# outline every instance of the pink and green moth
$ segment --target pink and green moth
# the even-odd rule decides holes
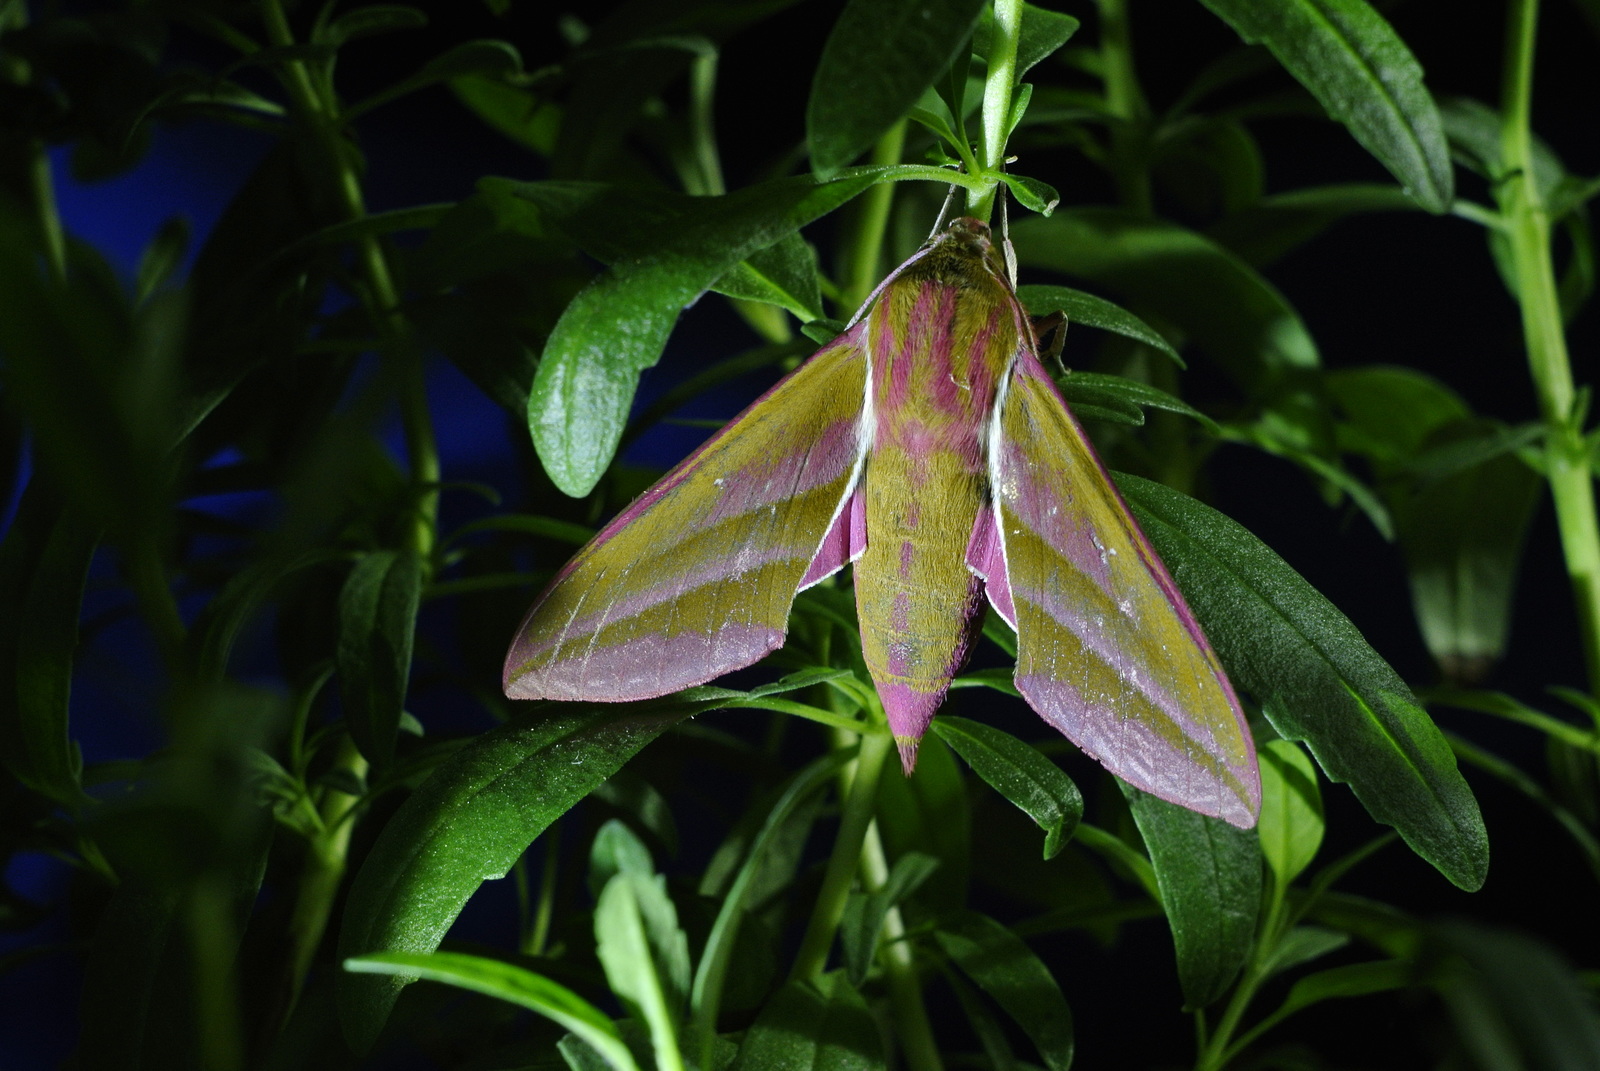
[[[1161,798],[1245,828],[1254,824],[1260,803],[1259,775],[1248,727],[1231,685],[1175,584],[1140,529],[1042,364],[1031,323],[983,222],[956,219],[888,277],[843,331],[624,510],[560,571],[532,606],[508,652],[503,683],[510,698],[621,701],[659,697],[749,665],[783,644],[794,595],[852,563],[863,653],[906,769],[979,631],[985,599],[1017,632],[1016,688],[1041,717],[1124,781]]]

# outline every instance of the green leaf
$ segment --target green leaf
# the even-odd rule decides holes
[[[813,171],[819,179],[831,178],[865,151],[912,107],[946,70],[964,46],[983,5],[982,0],[849,0],[827,39],[814,76],[805,120]]]
[[[1359,368],[1329,372],[1323,383],[1336,402],[1343,418],[1339,425],[1340,449],[1357,452],[1375,462],[1381,474],[1387,474],[1411,463],[1437,429],[1470,417],[1470,410],[1457,393],[1439,380],[1415,370],[1398,366],[1373,365]]]
[[[1201,1009],[1224,994],[1251,952],[1261,896],[1261,853],[1254,830],[1240,830],[1219,819],[1204,816],[1123,785],[1134,817],[1147,848],[1174,941],[1179,976],[1188,1009]]]
[[[689,955],[686,936],[678,926],[676,909],[666,891],[665,877],[621,870],[608,881],[600,894],[594,914],[597,954],[612,992],[635,1018],[647,1024],[660,1068],[674,1066],[662,1054],[677,1053],[679,1027],[689,986]]]
[[[848,976],[852,984],[859,986],[866,980],[888,912],[916,891],[938,869],[938,861],[922,853],[912,852],[897,859],[883,887],[868,894],[852,894],[840,923],[839,938]]]
[[[1314,767],[1309,757],[1293,741],[1269,740],[1259,750],[1262,784],[1262,808],[1258,826],[1261,853],[1277,878],[1280,888],[1285,888],[1314,860],[1324,833],[1323,807]]]
[[[1042,857],[1051,859],[1066,845],[1083,814],[1083,799],[1077,787],[1059,767],[1035,748],[996,728],[948,714],[934,720],[932,728],[982,779],[1036,822],[1046,833]]]
[[[1596,1011],[1592,989],[1557,950],[1538,938],[1465,921],[1434,926],[1430,935],[1439,950],[1456,953],[1465,959],[1469,969],[1450,972],[1436,984],[1455,1023],[1457,1037],[1478,1066],[1592,1071],[1600,1065],[1600,1012]]]
[[[518,50],[506,41],[487,39],[461,42],[430,60],[409,77],[365,99],[347,111],[345,121],[351,121],[382,105],[424,88],[444,82],[472,79],[478,84],[465,90],[463,99],[476,88],[477,99],[501,100],[482,87],[484,83],[504,87],[504,80],[522,74],[522,60]],[[524,93],[522,99],[528,112],[534,110],[531,101]],[[521,131],[528,129],[524,123],[511,128]],[[503,111],[495,114],[499,118],[506,118]]]
[[[509,84],[497,78],[474,74],[468,74],[450,78],[450,88],[460,102],[488,125],[515,143],[546,158],[553,153],[560,120],[560,111],[555,105],[541,99],[525,87]]]
[[[1307,976],[1295,982],[1283,1004],[1270,1018],[1274,1022],[1303,1009],[1330,999],[1356,997],[1403,988],[1413,983],[1416,968],[1401,960],[1381,960],[1334,967]]]
[[[79,639],[79,617],[89,569],[99,535],[71,512],[45,509],[36,493],[27,496],[0,550],[0,572],[10,609],[0,624],[0,651],[10,665],[12,694],[0,697],[0,757],[19,782],[72,810],[89,801],[80,784],[82,757],[70,731],[70,692]]]
[[[1139,416],[1137,423],[1142,423],[1142,406],[1189,416],[1214,431],[1221,431],[1214,420],[1169,393],[1144,383],[1121,376],[1075,371],[1068,374],[1061,382],[1062,396],[1076,413],[1080,400],[1103,405],[1110,403],[1118,407],[1131,407]]]
[[[1505,176],[1501,156],[1502,118],[1496,109],[1477,100],[1463,97],[1446,97],[1438,103],[1444,130],[1463,163],[1476,173],[1498,184]],[[1534,136],[1531,147],[1533,179],[1541,202],[1547,205],[1558,198],[1558,192],[1569,177],[1564,164],[1546,142]]]
[[[1049,1071],[1064,1071],[1071,1066],[1075,1043],[1071,1012],[1060,989],[1047,967],[1020,938],[996,921],[977,912],[963,911],[943,923],[933,934],[940,948],[967,976],[994,999],[1033,1041]]]
[[[820,319],[824,313],[819,283],[819,271],[815,251],[797,232],[791,232],[772,245],[751,255],[716,280],[711,289],[730,297],[773,304],[790,311],[804,323]]]
[[[1348,945],[1351,939],[1349,934],[1316,926],[1303,925],[1295,927],[1282,936],[1262,969],[1263,978],[1270,978],[1312,961]]]
[[[1391,26],[1364,0],[1203,0],[1207,7],[1232,26],[1245,42],[1264,44],[1284,66],[1350,133],[1389,169],[1421,206],[1435,213],[1447,212],[1453,199],[1453,174],[1440,116],[1423,82],[1422,68]]]
[[[529,397],[528,418],[534,444],[547,471],[558,487],[572,496],[586,495],[597,483],[619,443],[640,373],[657,361],[679,312],[735,264],[858,194],[879,179],[879,170],[862,169],[821,184],[805,178],[774,180],[721,197],[700,198],[696,211],[679,218],[652,258],[614,267],[578,294],[557,323],[546,344]]]
[[[352,884],[341,930],[340,955],[347,956],[383,951],[432,952],[481,881],[504,877],[529,843],[669,725],[712,704],[662,703],[594,709],[517,721],[482,736],[438,768],[389,820]],[[340,986],[340,1011],[347,1038],[358,1051],[365,1051],[377,1037],[404,981],[346,978]]]
[[[625,823],[613,819],[606,822],[596,834],[591,848],[588,881],[590,892],[597,898],[613,877],[622,872],[648,879],[656,873],[654,861],[649,849]]]
[[[316,44],[337,47],[350,40],[386,33],[425,27],[428,22],[427,14],[417,7],[393,4],[374,4],[351,9],[333,19],[312,36]]]
[[[393,952],[348,958],[343,962],[346,972],[393,976],[403,983],[421,979],[436,981],[513,1003],[550,1019],[594,1048],[615,1071],[637,1071],[637,1066],[615,1025],[606,1015],[571,990],[543,976],[497,960],[460,953],[437,952],[428,954]]]
[[[1480,680],[1505,651],[1509,636],[1513,596],[1524,543],[1543,484],[1538,475],[1518,458],[1503,456],[1421,487],[1396,510],[1396,521],[1410,579],[1413,603],[1425,642],[1448,680]]]
[[[729,967],[740,927],[752,906],[752,895],[768,863],[768,852],[776,847],[799,808],[827,785],[829,781],[855,754],[855,749],[840,749],[812,762],[794,777],[770,810],[725,896],[703,950],[699,968],[695,975],[692,1002],[696,1020],[708,1035],[714,1032]]]
[[[1394,826],[1414,850],[1458,886],[1471,891],[1482,886],[1488,862],[1487,838],[1476,801],[1459,773],[1448,745],[1397,674],[1374,652],[1351,623],[1269,549],[1228,518],[1177,492],[1138,477],[1118,476],[1118,484],[1148,537],[1168,566],[1235,683],[1258,696],[1281,737],[1305,742],[1329,779],[1349,784],[1375,820]]]
[[[1007,173],[1001,173],[999,177],[1023,206],[1044,216],[1050,216],[1060,201],[1060,195],[1052,186],[1039,180],[1024,176]]]
[[[828,973],[812,982],[790,981],[769,1000],[742,1040],[737,1059],[729,1071],[771,1071],[775,1069],[810,1069],[814,1071],[879,1071],[886,1068],[879,1029],[864,1001],[841,972]]]
[[[408,685],[417,612],[420,604],[423,570],[421,559],[412,551],[381,550],[365,554],[350,572],[339,596],[339,640],[336,654],[345,718],[355,743],[374,765],[383,766],[391,762]]]
[[[1218,222],[1208,233],[1210,237],[1258,268],[1266,266],[1315,237],[1346,216],[1368,212],[1415,211],[1419,205],[1399,187],[1382,184],[1351,183],[1306,188],[1265,197]]]
[[[1012,226],[1012,237],[1020,262],[1073,275],[1105,287],[1123,300],[1178,326],[1225,368],[1240,386],[1254,396],[1265,394],[1286,371],[1318,366],[1317,350],[1301,318],[1275,288],[1240,259],[1202,235],[1179,226],[1110,208],[1075,207],[1057,210],[1050,218],[1029,217]]]
[[[1071,16],[1025,2],[1021,3],[1021,20],[1015,64],[1015,77],[1019,79],[1038,63],[1060,49],[1080,27],[1080,20]],[[994,26],[992,7],[986,6],[974,33],[974,51],[987,60]]]
[[[1111,302],[1086,292],[1062,286],[1031,284],[1018,287],[1017,296],[1033,316],[1041,316],[1060,311],[1066,315],[1069,325],[1077,323],[1119,334],[1165,353],[1181,367],[1185,367],[1181,358],[1164,337],[1142,320]]]

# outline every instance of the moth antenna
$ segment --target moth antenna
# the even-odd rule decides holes
[[[934,226],[928,237],[927,241],[931,242],[942,232],[948,222],[954,201],[961,188],[957,185],[952,183],[938,215]]]

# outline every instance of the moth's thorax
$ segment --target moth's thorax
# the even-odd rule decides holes
[[[868,341],[876,444],[903,448],[918,456],[948,450],[978,464],[984,425],[1019,346],[1019,324],[1011,291],[977,251],[947,239],[913,264],[884,290],[869,316]]]

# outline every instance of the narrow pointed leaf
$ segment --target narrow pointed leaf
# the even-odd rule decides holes
[[[987,783],[1035,821],[1046,834],[1043,850],[1044,859],[1053,858],[1070,839],[1083,814],[1083,799],[1076,785],[1058,766],[1038,750],[1003,731],[974,721],[948,714],[934,720],[933,729]]]
[[[1376,820],[1394,826],[1410,846],[1458,886],[1470,890],[1481,887],[1487,871],[1489,845],[1476,801],[1459,772],[1449,746],[1398,675],[1369,646],[1356,628],[1273,552],[1228,518],[1166,487],[1124,475],[1118,481],[1147,535],[1165,560],[1234,680],[1259,698],[1281,736],[1306,743],[1328,778],[1348,784]]]
[[[861,985],[867,977],[889,911],[917,890],[938,868],[938,861],[918,852],[911,852],[897,859],[883,887],[869,894],[853,894],[840,923],[840,945],[846,965],[846,972],[852,984]]]
[[[1011,1016],[1033,1042],[1049,1071],[1065,1071],[1071,1064],[1075,1045],[1072,1014],[1060,989],[1047,967],[1027,945],[1007,928],[987,916],[969,911],[960,913],[936,930],[934,936],[942,951],[969,977]]]
[[[1386,166],[1423,207],[1438,214],[1447,211],[1453,198],[1453,173],[1438,111],[1424,84],[1421,66],[1387,21],[1364,0],[1203,0],[1207,7],[1232,26],[1245,42],[1264,44],[1352,135]]]
[[[670,724],[704,706],[662,705],[652,711],[580,708],[574,713],[511,724],[482,736],[435,771],[388,822],[355,880],[345,909],[340,948],[343,957],[381,951],[426,953],[435,949],[465,903],[483,881],[504,876],[531,841]],[[396,979],[346,978],[340,984],[340,1010],[347,1038],[361,1052],[375,1040],[404,982]]]
[[[839,749],[810,764],[796,776],[769,812],[742,865],[727,892],[702,952],[700,965],[695,975],[692,1002],[695,1016],[709,1034],[714,1030],[735,942],[746,912],[750,910],[750,896],[769,851],[788,826],[797,809],[825,786],[844,764],[854,757],[854,749]]]
[[[1157,331],[1142,320],[1112,302],[1081,290],[1055,285],[1032,284],[1019,287],[1016,294],[1032,315],[1041,316],[1058,311],[1066,314],[1068,325],[1081,324],[1122,335],[1161,351],[1173,359],[1180,367],[1186,367],[1174,348]]]
[[[361,558],[348,576],[339,598],[339,641],[337,659],[345,717],[351,733],[362,753],[377,766],[392,761],[409,679],[416,619],[422,587],[422,560],[413,552],[375,551]]]
[[[431,980],[480,993],[518,1005],[554,1021],[594,1048],[615,1071],[631,1071],[638,1068],[612,1020],[571,990],[543,976],[497,960],[460,953],[437,952],[429,954],[392,952],[345,959],[344,968],[352,973],[395,976],[407,980]]]
[[[1284,935],[1263,969],[1263,977],[1269,977],[1292,970],[1296,967],[1312,961],[1348,945],[1351,939],[1349,934],[1315,926],[1297,926]]]
[[[19,781],[63,806],[74,807],[88,801],[80,786],[81,756],[70,732],[70,692],[79,639],[79,618],[85,586],[98,535],[80,519],[65,511],[51,519],[26,506],[13,523],[0,554],[0,576],[17,602],[0,627],[0,649],[13,664],[10,682],[15,692],[0,699],[0,751],[5,765]]]
[[[1087,400],[1097,396],[1101,404],[1106,404],[1107,399],[1113,400],[1120,406],[1130,406],[1142,414],[1141,406],[1182,414],[1198,421],[1214,432],[1220,430],[1215,421],[1181,400],[1159,389],[1126,377],[1086,372],[1072,372],[1061,381],[1062,393],[1076,414],[1079,399]]]
[[[1261,856],[1255,831],[1238,829],[1221,820],[1201,815],[1131,789],[1126,789],[1134,818],[1147,846],[1174,942],[1179,976],[1187,1008],[1204,1008],[1226,992],[1251,951],[1260,902]]]
[[[814,76],[805,122],[813,169],[818,178],[828,178],[863,153],[906,112],[949,66],[966,42],[983,4],[982,0],[850,0],[830,33]]]
[[[803,322],[819,319],[823,314],[823,304],[818,278],[819,271],[815,253],[798,232],[792,232],[765,249],[756,252],[724,274],[713,285],[711,289],[730,297],[773,304],[790,311]]]

